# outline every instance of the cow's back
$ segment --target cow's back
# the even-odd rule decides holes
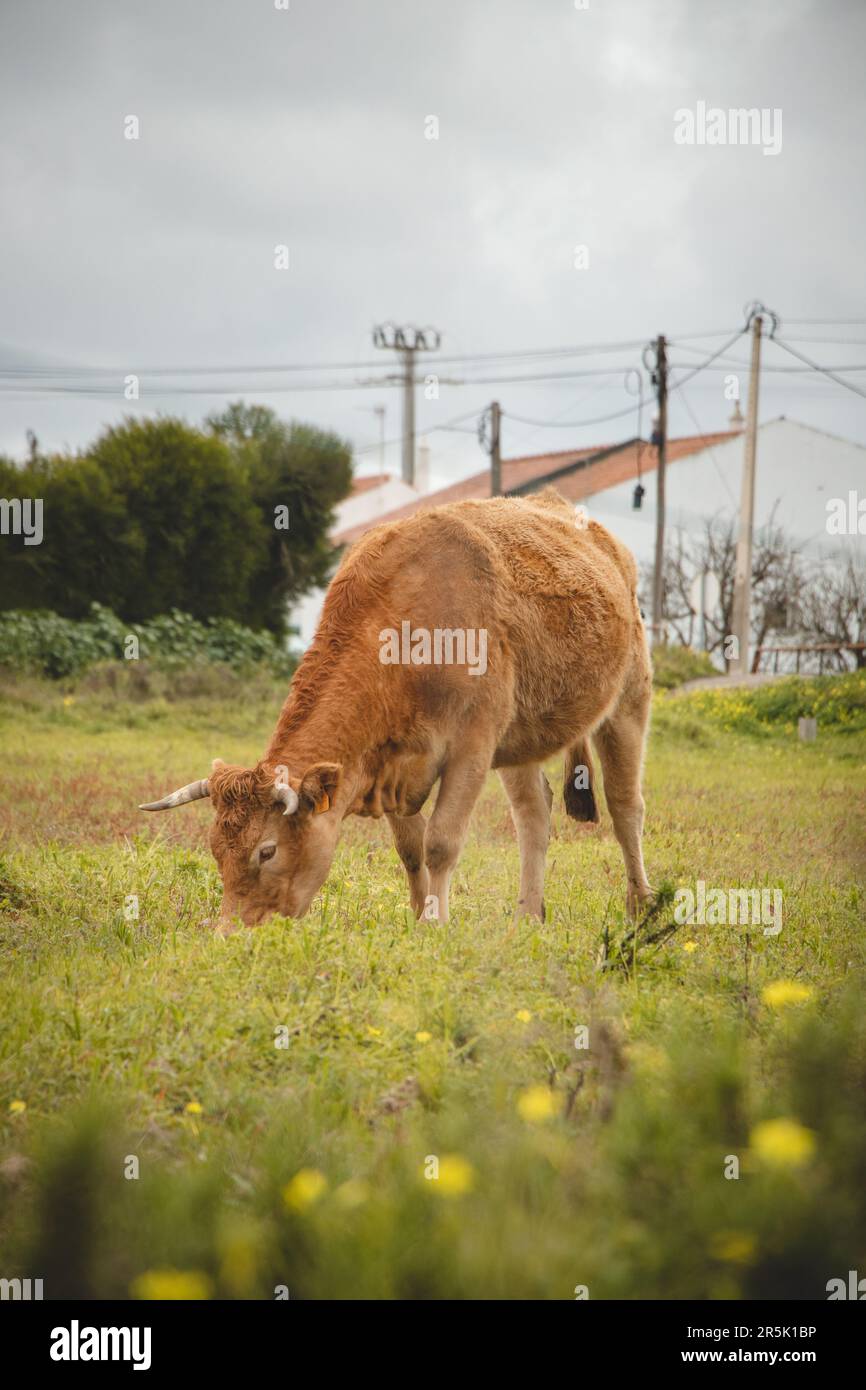
[[[383,628],[398,630],[405,621],[413,628],[486,631],[486,670],[483,677],[453,666],[407,666],[403,674],[410,703],[431,717],[443,719],[490,717],[500,733],[497,766],[544,756],[568,743],[578,731],[595,726],[617,697],[639,620],[635,595],[636,569],[630,553],[598,523],[580,526],[572,507],[556,493],[547,492],[531,499],[502,498],[458,503],[417,513],[404,521],[384,525],[369,532],[343,563],[342,580],[353,577],[369,595],[366,641],[376,643]]]

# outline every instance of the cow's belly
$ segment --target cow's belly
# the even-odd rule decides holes
[[[631,644],[630,622],[616,610],[607,615],[604,646],[592,642],[585,634],[579,613],[558,605],[554,616],[548,604],[538,615],[534,643],[516,656],[513,716],[498,743],[493,763],[494,768],[543,760],[567,746],[600,723],[618,698]]]

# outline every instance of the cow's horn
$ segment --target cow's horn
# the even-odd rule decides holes
[[[275,783],[274,788],[274,800],[283,804],[285,808],[283,815],[293,814],[297,811],[299,803],[299,797],[297,792],[289,785],[285,783]]]
[[[173,808],[209,796],[209,784],[205,778],[191,783],[152,803],[140,805],[138,809],[145,811],[158,811]]]

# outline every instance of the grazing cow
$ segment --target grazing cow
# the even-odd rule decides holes
[[[237,914],[250,927],[273,915],[303,916],[327,875],[347,815],[387,816],[407,877],[415,914],[447,921],[451,877],[488,769],[497,769],[510,801],[521,856],[517,915],[543,916],[543,884],[552,794],[540,764],[552,754],[565,750],[564,800],[567,813],[578,821],[598,821],[588,737],[601,761],[606,795],[627,872],[627,907],[632,916],[652,893],[643,867],[641,770],[651,693],[651,669],[636,594],[636,567],[631,553],[600,524],[584,520],[551,488],[529,499],[502,498],[445,505],[369,531],[344,558],[330,586],[315,637],[296,672],[265,757],[252,769],[215,762],[210,775],[141,810],[163,810],[208,795],[216,808],[210,841],[224,884],[221,925],[229,927]],[[421,810],[437,780],[440,788],[428,824]]]

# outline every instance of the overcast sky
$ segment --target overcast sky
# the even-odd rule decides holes
[[[567,0],[295,0],[286,13],[269,0],[2,1],[2,230],[0,367],[97,366],[109,369],[101,396],[10,393],[3,375],[0,448],[22,457],[29,426],[45,448],[79,447],[126,411],[172,411],[195,422],[222,403],[209,378],[142,379],[138,406],[123,401],[123,377],[138,367],[382,362],[309,374],[317,382],[364,380],[392,369],[390,354],[372,349],[370,328],[385,319],[438,326],[444,353],[465,354],[619,342],[737,327],[746,301],[758,298],[780,314],[782,336],[827,365],[866,363],[866,289],[863,264],[866,7],[861,0],[591,0],[584,11]],[[616,374],[540,382],[441,386],[439,400],[419,400],[419,433],[499,399],[507,415],[575,422],[575,428],[541,428],[505,418],[505,456],[623,438],[636,433],[636,416],[581,427],[578,423],[628,406],[621,368],[640,365],[640,345],[604,356],[441,367],[447,378],[617,367]],[[399,392],[389,387],[278,393],[251,389],[300,379],[234,373],[216,379],[232,393],[340,432],[357,446],[360,471],[376,467],[374,404],[386,404],[388,438],[399,435]],[[783,414],[866,443],[866,400],[819,377],[767,373],[762,386],[761,419]],[[781,109],[781,152],[766,156],[759,145],[677,145],[674,112],[698,105]],[[720,372],[707,371],[671,399],[671,433],[723,428],[730,411]],[[443,482],[484,465],[472,434],[431,432],[435,476]],[[672,363],[692,363],[725,340],[717,336],[671,348]],[[776,347],[765,354],[768,365],[798,364]],[[289,269],[275,269],[274,247],[289,246]],[[141,123],[138,141],[123,137],[130,114]],[[863,319],[847,327],[791,321]],[[575,268],[578,245],[587,246],[589,265]],[[845,337],[851,345],[804,340]],[[866,371],[848,377],[866,390]],[[744,342],[729,355],[746,360]]]

